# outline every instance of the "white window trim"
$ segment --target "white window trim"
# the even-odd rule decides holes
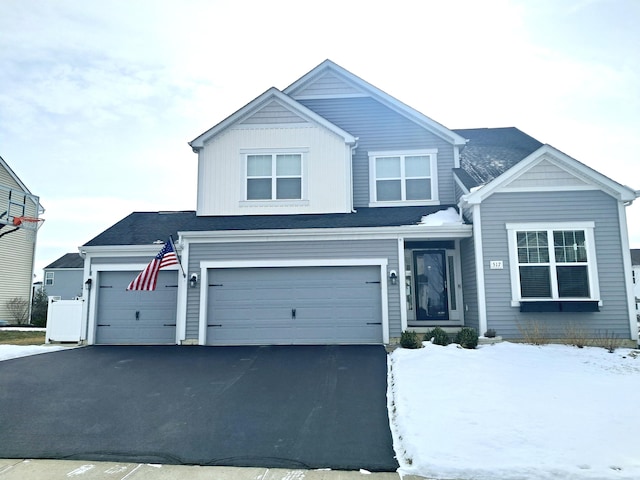
[[[394,206],[414,206],[439,205],[438,177],[437,170],[437,157],[438,149],[422,149],[420,150],[406,150],[374,151],[368,152],[369,160],[369,186],[370,198],[369,207]],[[430,156],[431,190],[432,198],[428,200],[415,200],[381,201],[377,201],[375,161],[377,157],[398,156],[416,156],[419,155]],[[406,179],[404,176],[401,179],[403,186]]]
[[[242,165],[241,174],[241,191],[242,197],[239,202],[240,207],[253,206],[309,206],[307,183],[307,159],[309,147],[302,147],[300,148],[273,148],[251,149],[241,149],[240,152]],[[247,185],[248,177],[247,172],[248,164],[247,159],[249,155],[263,155],[291,154],[301,154],[301,199],[259,199],[253,200],[247,199]],[[277,177],[272,176],[272,182]],[[272,167],[275,172],[275,165]],[[272,195],[276,192],[272,190]]]
[[[509,258],[511,281],[512,300],[511,305],[515,307],[520,306],[522,301],[532,302],[565,301],[598,301],[600,306],[602,306],[599,287],[594,232],[595,222],[573,222],[557,223],[506,223],[508,236]],[[530,231],[546,231],[550,239],[549,245],[552,245],[553,235],[548,233],[560,230],[581,230],[585,232],[585,239],[587,255],[587,268],[590,294],[589,298],[559,298],[556,276],[552,274],[552,297],[539,299],[533,298],[522,298],[519,277],[519,265],[517,251],[517,232]],[[554,273],[556,266],[554,250],[550,247],[550,254],[549,265]]]
[[[54,286],[55,272],[49,271],[45,273],[44,283],[44,287],[50,286]],[[48,276],[49,278],[50,276],[50,283],[47,283],[49,280]]]

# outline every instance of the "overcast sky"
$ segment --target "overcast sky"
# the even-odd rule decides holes
[[[283,89],[327,58],[449,128],[516,127],[623,184],[640,190],[640,0],[470,0],[466,1],[300,0],[102,0],[0,0],[0,154],[46,208],[45,222],[38,234],[36,273],[41,278],[41,269],[67,252],[71,252],[133,211],[195,210],[197,157],[186,143],[273,86]],[[632,248],[640,248],[640,198],[627,210]]]

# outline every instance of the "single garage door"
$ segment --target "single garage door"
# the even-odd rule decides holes
[[[299,267],[216,269],[209,270],[207,343],[213,345],[265,344],[331,344],[382,343],[382,325],[380,271],[378,266],[342,266],[338,267]]]
[[[174,344],[176,335],[177,283],[177,272],[160,270],[155,291],[125,291],[128,285],[140,272],[100,272],[97,304],[96,343],[101,344]]]

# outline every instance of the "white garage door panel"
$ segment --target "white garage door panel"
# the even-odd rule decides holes
[[[354,267],[298,267],[231,269],[215,269],[210,271],[207,340],[207,344],[314,344],[337,343],[382,343],[380,276],[380,268],[376,266],[358,266]]]

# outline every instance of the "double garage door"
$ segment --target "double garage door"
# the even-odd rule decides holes
[[[160,270],[155,291],[126,291],[126,288],[139,272],[104,271],[99,273],[96,336],[96,343],[103,344],[175,344],[178,279],[176,271]]]
[[[207,344],[214,345],[268,344],[327,344],[382,343],[382,326],[380,268],[376,266],[316,266],[308,267],[250,268],[211,269],[208,273]]]

